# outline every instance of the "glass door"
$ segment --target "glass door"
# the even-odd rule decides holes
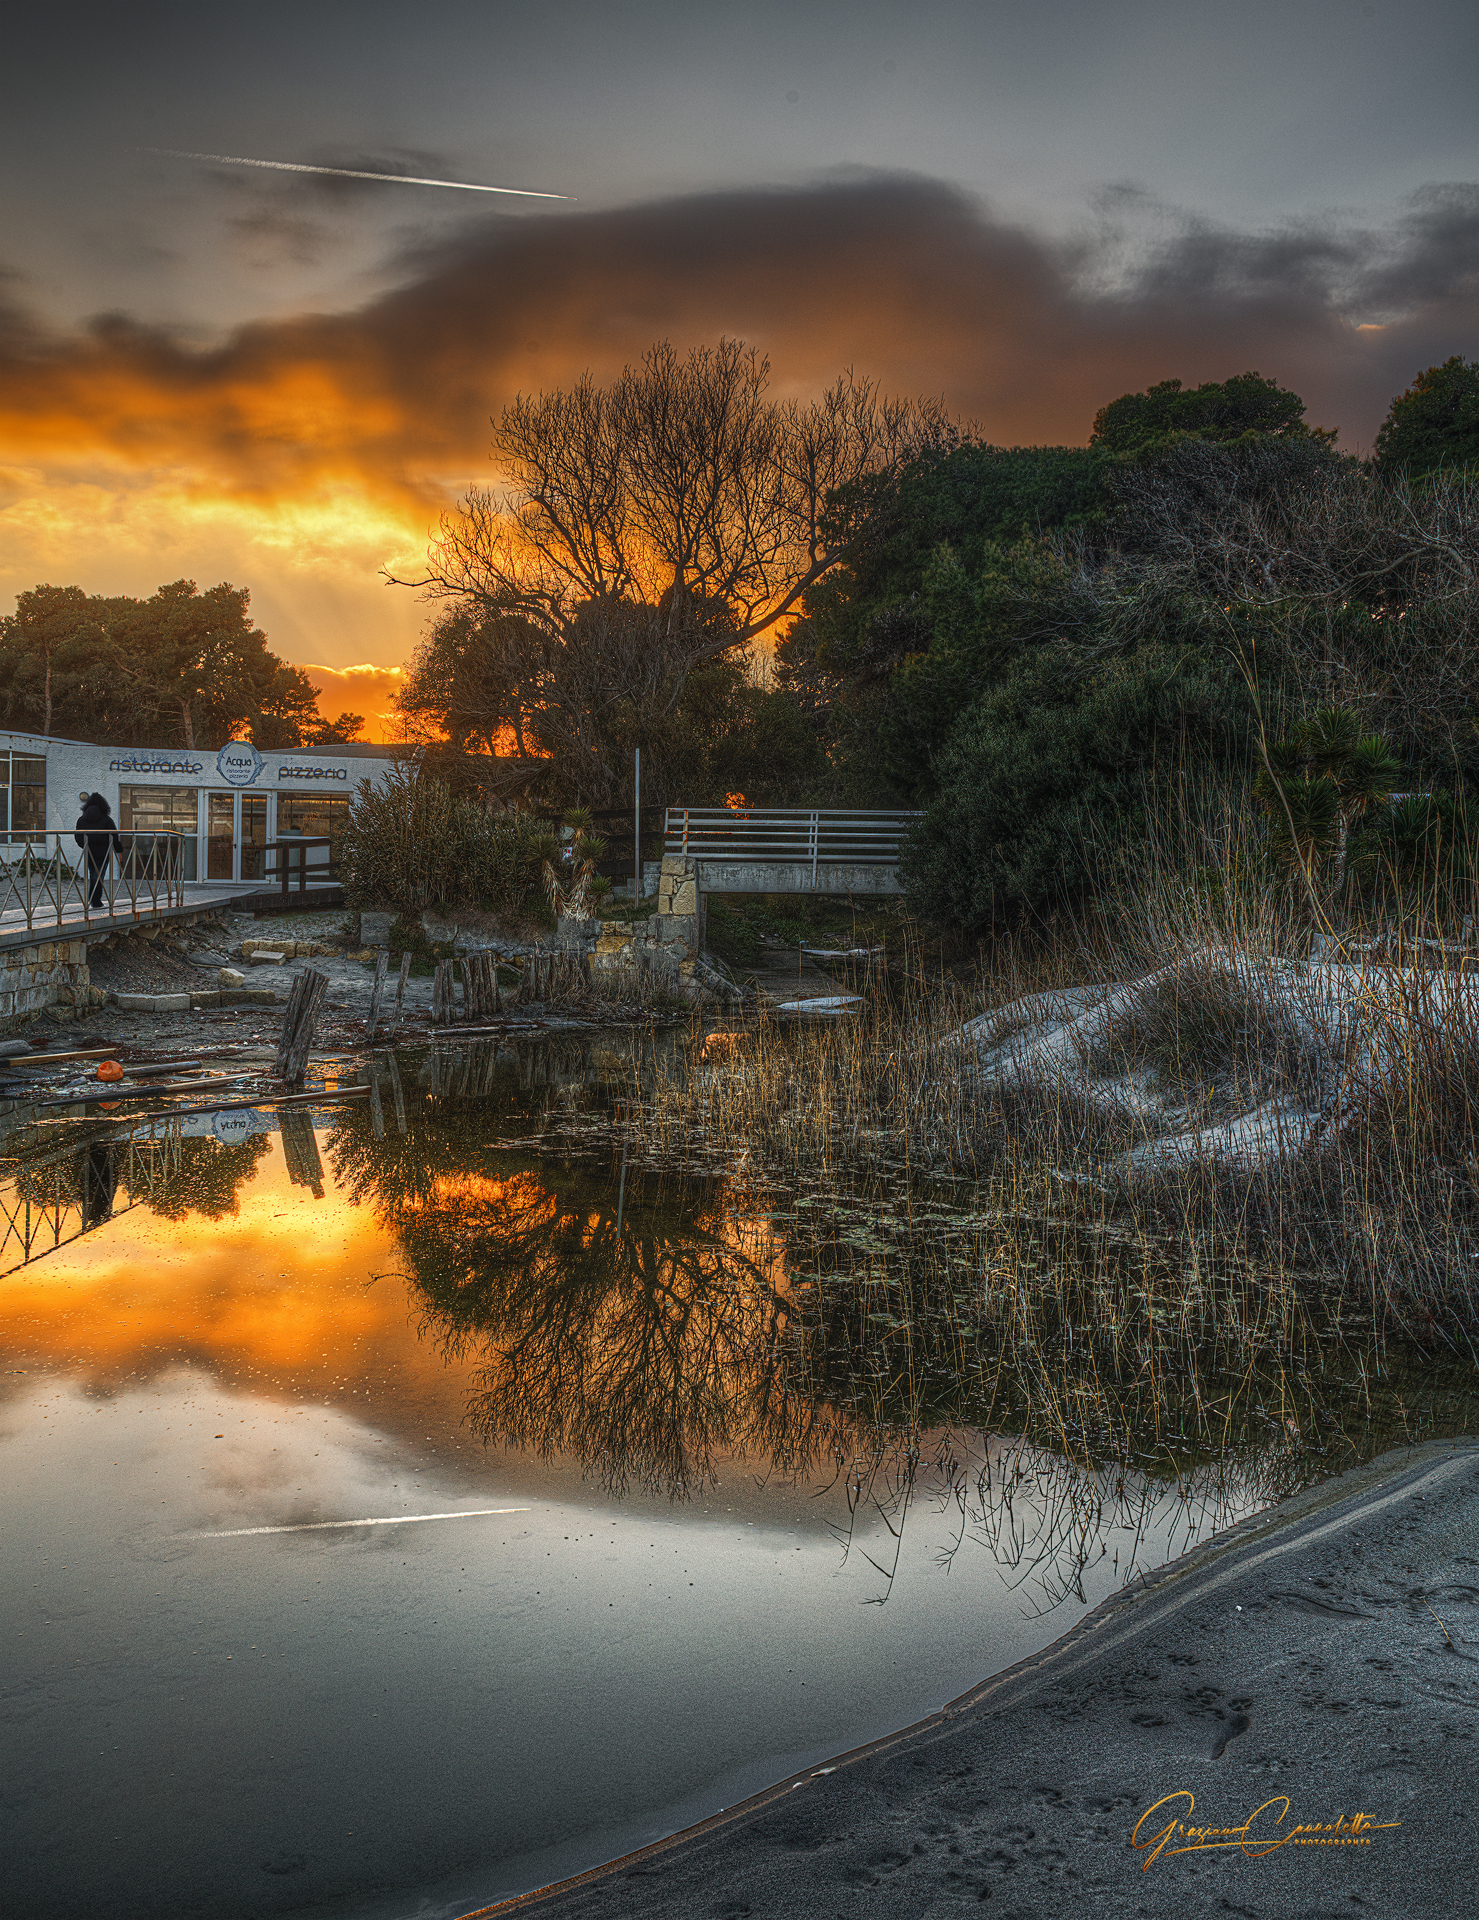
[[[241,858],[240,879],[261,881],[264,877],[265,863],[264,849],[267,841],[267,799],[265,795],[252,795],[242,794],[241,799]]]
[[[229,792],[210,792],[208,796],[207,855],[207,879],[230,881],[235,877],[233,870],[235,839],[234,816],[236,795]]]

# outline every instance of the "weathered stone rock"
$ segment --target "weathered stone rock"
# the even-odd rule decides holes
[[[245,985],[245,975],[237,969],[225,967],[218,970],[218,988],[239,988]]]

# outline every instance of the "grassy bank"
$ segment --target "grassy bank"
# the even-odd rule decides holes
[[[1121,863],[1095,917],[1033,942],[998,942],[966,978],[907,964],[869,983],[862,1012],[840,1024],[795,1026],[766,1015],[736,1035],[691,1034],[686,1051],[636,1089],[624,1122],[633,1145],[651,1159],[739,1168],[758,1188],[782,1188],[806,1177],[841,1191],[867,1182],[892,1195],[919,1196],[941,1178],[970,1183],[970,1211],[1014,1224],[998,1265],[1018,1289],[1059,1296],[1083,1260],[1034,1250],[1046,1222],[1074,1240],[1126,1247],[1169,1311],[1208,1331],[1263,1323],[1282,1301],[1318,1301],[1332,1326],[1350,1318],[1422,1341],[1466,1344],[1479,1316],[1479,982],[1459,898],[1409,900],[1404,911],[1312,915],[1258,860],[1245,822],[1231,809],[1220,820],[1153,836]],[[997,1285],[989,1264],[974,1279],[988,1293]]]

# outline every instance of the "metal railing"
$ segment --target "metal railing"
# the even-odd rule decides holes
[[[29,1159],[0,1184],[0,1278],[58,1249],[143,1202],[165,1198],[182,1171],[180,1120],[163,1116],[129,1139],[93,1139]]]
[[[665,851],[710,862],[766,862],[809,865],[814,879],[819,862],[896,867],[903,841],[920,814],[901,810],[709,809],[669,807],[666,814]]]
[[[96,851],[78,847],[74,830],[47,830],[0,842],[0,932],[52,930],[79,923],[88,926],[120,917],[140,918],[184,905],[183,837],[175,833],[112,833],[100,831],[88,836]]]

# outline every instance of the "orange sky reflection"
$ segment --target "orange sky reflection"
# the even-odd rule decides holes
[[[447,1372],[440,1358],[417,1339],[393,1236],[377,1224],[370,1208],[353,1206],[329,1189],[321,1199],[289,1182],[276,1138],[254,1174],[239,1190],[240,1212],[233,1218],[168,1220],[137,1207],[107,1226],[8,1276],[0,1295],[0,1336],[9,1352],[85,1377],[98,1388],[187,1359],[230,1374],[301,1387],[314,1380],[383,1382],[392,1375],[442,1380]]]

